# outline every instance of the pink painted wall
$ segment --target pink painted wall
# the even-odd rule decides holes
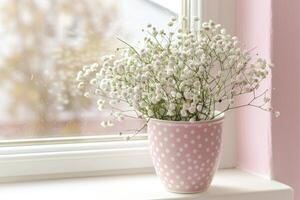
[[[281,114],[280,118],[272,120],[272,132],[273,166],[273,174],[274,178],[291,186],[295,189],[295,199],[300,200],[300,114],[300,31],[300,0],[294,0],[285,1],[279,0],[273,0],[272,10],[273,16],[273,22],[272,59],[275,65],[273,76],[272,85],[277,89],[273,92],[272,99],[274,106],[280,110]]]
[[[270,114],[254,108],[244,108],[246,109],[236,111],[237,148],[238,150],[238,167],[251,172],[260,174],[269,175],[271,171],[271,141],[270,137],[271,133],[270,124]],[[236,34],[248,50],[256,47],[252,54],[256,53],[270,61],[271,56],[270,51],[271,45],[270,41],[271,25],[271,0],[236,0]],[[261,90],[270,87],[270,78],[261,85]],[[238,100],[238,102],[250,100],[246,97]]]
[[[272,103],[276,109],[280,110],[281,114],[280,118],[275,119],[264,113],[250,109],[238,111],[236,120],[238,137],[238,167],[252,172],[266,175],[271,174],[273,178],[289,185],[293,187],[295,191],[295,199],[300,200],[300,92],[300,4],[300,0],[294,0],[285,1],[281,0],[236,0],[236,33],[245,44],[248,47],[256,46],[262,56],[267,57],[274,63],[275,67],[272,73],[272,87],[276,88],[272,93]],[[264,82],[264,87],[271,87],[270,81]]]

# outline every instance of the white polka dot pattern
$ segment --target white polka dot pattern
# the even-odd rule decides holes
[[[223,118],[222,118],[209,122],[187,123],[179,122],[180,123],[157,120],[150,120],[148,124],[148,130],[151,153],[154,166],[157,174],[167,189],[170,191],[181,193],[193,193],[206,190],[209,186],[212,180],[214,174],[218,166],[221,144],[221,138]]]

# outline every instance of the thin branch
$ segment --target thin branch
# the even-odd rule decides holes
[[[140,55],[134,47],[125,41],[120,38],[117,37],[118,40],[125,44],[137,54],[139,59],[141,59],[139,60],[143,62]]]
[[[127,136],[126,140],[129,140],[134,137],[142,131],[147,125],[150,120],[150,118],[146,120],[148,121],[144,123],[142,127],[137,130],[135,130],[133,128],[132,132],[134,130],[135,132],[133,135],[129,136]],[[122,135],[122,132],[120,132],[120,135]]]

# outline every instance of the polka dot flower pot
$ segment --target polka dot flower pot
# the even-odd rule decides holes
[[[222,127],[224,115],[217,118],[218,119],[201,122],[180,122],[151,119],[148,124],[148,130],[151,155],[156,173],[159,177],[164,185],[169,191],[179,193],[196,193],[204,191],[209,187],[218,165],[220,156]]]

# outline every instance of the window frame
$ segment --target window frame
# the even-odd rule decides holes
[[[147,138],[146,134],[140,134],[130,141],[121,140],[119,135],[111,136],[86,136],[74,137],[29,139],[23,140],[0,141],[0,182],[20,181],[24,180],[41,179],[58,178],[77,177],[95,175],[102,175],[143,172],[153,170],[152,163],[150,157]],[[234,4],[234,0],[218,1],[220,0],[181,0],[183,5],[185,5],[189,16],[199,16],[202,21],[210,19],[227,23],[232,31],[234,18],[225,17],[228,15],[220,16],[220,6],[228,1],[232,3],[225,8],[224,13],[232,11]],[[229,168],[234,166],[235,152],[229,160],[221,161],[220,168]],[[234,129],[233,124],[231,124],[230,132]],[[230,121],[233,121],[234,116],[230,116]],[[231,151],[235,151],[235,147]]]
[[[20,141],[13,146],[13,142],[9,143],[1,144],[0,157],[0,182],[4,182],[11,181],[36,178],[41,179],[55,177],[67,177],[71,173],[73,177],[75,172],[80,174],[89,172],[107,174],[111,174],[117,171],[139,169],[148,171],[152,164],[150,158],[147,142],[145,134],[141,134],[131,141],[117,141],[115,136],[93,137],[81,137],[65,138],[61,140],[58,138],[49,139],[48,141],[43,139],[32,142],[30,140]]]

